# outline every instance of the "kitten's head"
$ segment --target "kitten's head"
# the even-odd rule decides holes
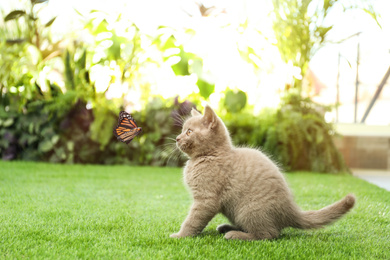
[[[182,133],[176,137],[176,144],[179,149],[190,157],[195,157],[203,155],[211,155],[231,148],[232,146],[228,131],[222,121],[208,105],[205,105],[204,116],[193,108],[191,112],[192,117],[191,117],[183,123]]]

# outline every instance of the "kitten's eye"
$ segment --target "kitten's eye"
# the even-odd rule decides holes
[[[187,137],[188,136],[193,132],[191,129],[188,129],[186,133]]]

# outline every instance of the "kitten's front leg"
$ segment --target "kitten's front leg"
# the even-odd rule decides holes
[[[175,238],[180,238],[190,236],[194,236],[200,233],[206,226],[211,219],[218,213],[218,209],[216,201],[206,200],[208,201],[194,201],[190,211],[186,219],[183,223],[179,232],[171,235],[170,237]]]

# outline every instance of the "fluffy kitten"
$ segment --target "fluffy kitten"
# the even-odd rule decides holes
[[[231,239],[256,240],[277,238],[283,228],[292,227],[304,229],[319,228],[336,221],[351,209],[354,205],[356,198],[352,195],[348,195],[343,199],[318,211],[302,211],[296,204],[285,180],[278,168],[271,160],[258,150],[246,148],[237,148],[233,146],[227,130],[223,122],[207,104],[203,116],[195,110],[191,111],[192,116],[184,123],[182,132],[176,139],[178,148],[190,157],[184,169],[184,179],[192,194],[194,201],[189,213],[179,232],[171,235],[171,237],[178,238],[197,235],[205,228],[208,223],[216,214],[221,213],[227,217],[231,223],[218,226],[217,230],[222,233],[226,233],[224,238]]]

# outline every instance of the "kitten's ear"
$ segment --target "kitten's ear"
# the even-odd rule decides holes
[[[200,116],[203,115],[194,108],[192,108],[191,113],[192,116]]]
[[[217,125],[217,116],[213,110],[209,105],[206,105],[205,107],[203,119],[203,124],[210,128],[215,128]]]

